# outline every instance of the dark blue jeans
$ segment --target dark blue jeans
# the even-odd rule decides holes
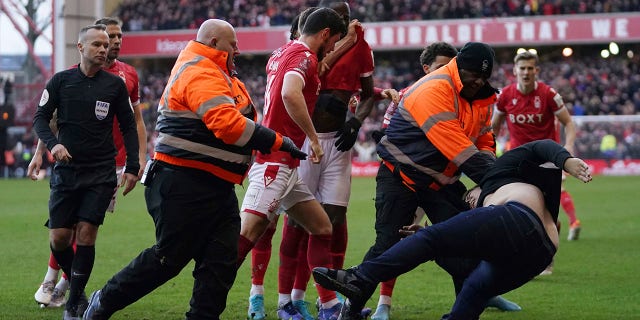
[[[381,164],[376,177],[376,219],[375,223],[376,237],[375,241],[364,257],[364,261],[376,258],[402,239],[398,231],[403,227],[413,223],[417,207],[422,207],[431,223],[435,224],[446,220],[469,208],[461,198],[466,189],[462,183],[458,182],[443,187],[437,191],[429,188],[416,188],[415,191],[408,188],[403,184],[397,172],[391,172],[385,165]],[[461,290],[464,280],[476,266],[479,260],[457,258],[437,257],[435,262],[451,275],[454,283],[456,294]]]
[[[462,257],[482,260],[467,278],[450,313],[442,319],[477,319],[484,309],[489,298],[505,293],[521,286],[540,273],[551,261],[556,249],[546,233],[538,217],[528,208],[520,203],[510,202],[504,205],[478,208],[463,212],[443,222],[421,229],[413,235],[404,239],[376,258],[362,263],[358,269],[358,274],[373,282],[382,282],[396,277],[413,269],[423,262],[442,257]]]

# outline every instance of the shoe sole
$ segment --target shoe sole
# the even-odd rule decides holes
[[[349,299],[353,301],[361,301],[363,300],[361,291],[358,287],[340,282],[325,274],[314,270],[312,271],[314,278],[318,284],[327,289],[337,291],[344,295]]]

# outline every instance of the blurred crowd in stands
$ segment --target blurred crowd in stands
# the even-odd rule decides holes
[[[348,2],[351,8],[352,17],[364,22],[426,20],[437,19],[459,19],[491,17],[601,13],[640,11],[640,0],[455,0],[353,0]],[[305,8],[317,5],[319,0],[292,0],[288,1],[266,0],[167,0],[163,1],[147,0],[124,0],[112,15],[120,17],[124,22],[123,31],[195,29],[205,20],[211,18],[225,19],[237,27],[249,27],[289,25],[294,17]]]

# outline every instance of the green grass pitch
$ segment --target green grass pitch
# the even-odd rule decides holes
[[[640,319],[640,177],[609,177],[597,176],[591,184],[584,184],[572,179],[567,179],[567,189],[572,193],[583,228],[580,241],[566,242],[568,227],[565,214],[561,213],[562,228],[560,250],[556,257],[554,273],[550,276],[538,278],[505,296],[521,305],[523,310],[516,313],[505,313],[490,309],[484,312],[481,319],[515,319],[519,320],[548,319]],[[62,309],[40,309],[32,298],[46,271],[49,252],[47,230],[42,226],[47,217],[48,182],[24,180],[0,180],[0,243],[3,243],[0,257],[0,319],[60,319]],[[142,186],[138,185],[132,193],[125,197],[119,195],[116,213],[108,215],[98,237],[95,266],[87,288],[87,294],[102,286],[108,278],[125,265],[143,249],[154,244],[154,228],[145,208]],[[396,320],[437,319],[448,311],[453,302],[453,289],[449,276],[430,261],[398,279],[391,316]],[[181,274],[136,303],[117,313],[112,319],[183,319],[188,306],[192,283],[190,263]],[[358,264],[373,241],[374,197],[375,182],[373,178],[354,178],[349,216],[349,244],[345,266]],[[239,271],[236,282],[229,295],[227,308],[222,319],[245,319],[250,284],[249,258]],[[277,271],[280,230],[274,238],[274,249],[265,284],[268,319],[274,319],[277,299]],[[315,301],[316,293],[312,285],[308,287],[307,301]],[[377,295],[368,302],[369,307],[375,308]],[[243,187],[237,187],[239,197],[243,192]]]

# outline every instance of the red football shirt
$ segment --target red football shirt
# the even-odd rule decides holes
[[[303,94],[309,114],[313,113],[320,87],[320,82],[317,71],[318,63],[316,54],[311,51],[307,45],[299,41],[295,41],[282,51],[276,50],[269,59],[266,69],[267,73],[267,80],[265,92],[265,101],[262,124],[291,139],[300,149],[305,139],[306,135],[290,116],[285,108],[281,93],[285,75],[292,74],[300,77],[304,82]],[[269,155],[258,154],[256,160],[282,162],[280,153],[273,153]]]
[[[140,103],[139,92],[139,79],[135,68],[121,61],[116,60],[109,69],[103,69],[122,78],[126,85],[128,90],[131,104],[135,106]],[[117,151],[116,160],[116,166],[124,166],[126,162],[126,152],[122,135],[120,131],[118,121],[114,118],[113,134],[114,142]],[[138,146],[141,148],[146,148],[146,146]]]
[[[510,137],[510,147],[514,148],[528,142],[545,139],[551,139],[558,142],[559,134],[558,136],[555,124],[556,114],[565,107],[562,98],[554,89],[541,82],[536,82],[534,90],[528,94],[523,94],[517,90],[517,84],[512,84],[504,88],[498,98],[496,111],[497,113],[506,115],[506,122]]]
[[[358,92],[361,88],[360,78],[371,76],[374,70],[373,52],[369,45],[364,38],[363,28],[359,27],[356,29],[357,41],[350,49],[341,56],[324,76],[321,80],[321,89],[334,89],[350,91],[354,93]]]

